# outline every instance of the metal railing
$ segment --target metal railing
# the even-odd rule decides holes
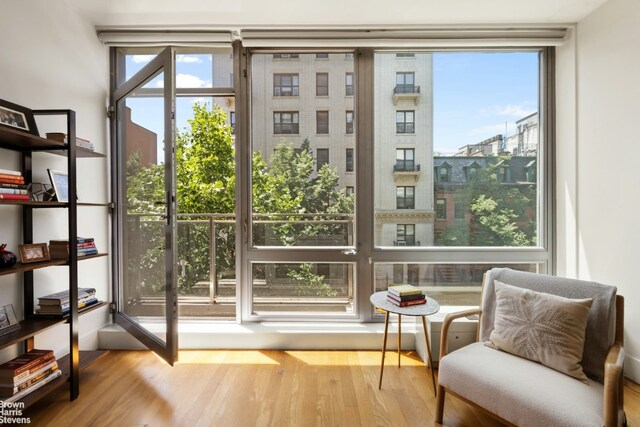
[[[415,161],[411,160],[396,160],[396,163],[393,168],[394,172],[415,172],[420,171],[420,164],[415,164]]]
[[[420,86],[415,85],[411,84],[397,84],[394,88],[393,93],[396,94],[420,94]]]

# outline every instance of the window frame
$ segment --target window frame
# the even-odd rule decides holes
[[[325,164],[330,165],[329,149],[327,148],[317,148],[316,151],[316,172],[320,171]],[[322,152],[322,161],[320,157],[320,155]]]
[[[316,110],[316,135],[325,135],[330,133],[330,122],[329,120],[330,114],[329,110]]]
[[[299,111],[273,111],[273,135],[299,135]],[[291,115],[291,122],[283,122],[283,115]],[[291,131],[289,132],[284,132],[283,125],[290,125]],[[277,123],[276,119],[276,115],[278,115],[280,119]],[[278,133],[277,129],[281,130]]]
[[[299,73],[273,73],[273,97],[299,97]],[[291,85],[285,85],[282,81],[283,77],[291,77]],[[289,88],[290,94],[284,94],[283,88]],[[279,80],[278,82],[275,80]]]
[[[396,110],[396,134],[415,134],[415,110]],[[410,113],[411,119],[409,122],[408,117]],[[402,120],[399,121],[400,114],[402,116]]]
[[[354,166],[355,162],[354,155],[354,148],[346,148],[345,157],[345,171],[348,172],[354,172]]]
[[[316,72],[316,97],[329,97],[329,72]],[[321,82],[321,79],[323,79],[326,78],[326,82]]]
[[[396,186],[396,210],[411,210],[415,209],[415,186],[406,186]],[[399,195],[401,191],[402,195]]]

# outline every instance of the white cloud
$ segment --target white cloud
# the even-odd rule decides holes
[[[176,74],[176,87],[181,88],[194,88],[211,87],[210,82],[203,80],[196,76],[188,74]],[[160,88],[164,88],[164,80],[160,80],[156,83],[156,87]]]
[[[164,80],[158,80],[156,83],[156,87],[159,88],[164,88]]]
[[[530,102],[524,102],[519,104],[495,105],[480,110],[480,114],[483,116],[492,116],[496,115],[501,116],[506,116],[513,117],[519,119],[527,116],[535,112],[536,108],[532,107]]]
[[[142,63],[147,63],[151,61],[157,55],[133,55],[132,57],[132,61],[139,64]]]
[[[202,59],[197,56],[191,55],[176,55],[176,61],[179,63],[202,63]]]
[[[471,129],[467,131],[467,135],[472,136],[485,135],[488,137],[494,136],[498,134],[504,134],[505,128],[505,124],[503,123],[501,124],[497,124],[487,125],[476,128]]]

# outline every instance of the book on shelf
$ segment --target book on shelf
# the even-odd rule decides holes
[[[58,362],[54,357],[43,359],[43,361],[40,364],[33,367],[26,373],[29,375],[25,375],[25,373],[13,378],[0,378],[0,387],[14,387],[19,385],[29,380],[47,370],[53,367],[58,367]]]
[[[57,360],[48,364],[27,378],[17,383],[0,383],[0,397],[9,397],[25,389],[42,380],[55,371],[58,370]]]
[[[38,315],[43,316],[47,316],[58,317],[67,315],[70,311],[70,304],[65,304],[64,306],[56,305],[43,305],[36,311]],[[78,309],[80,310],[88,308],[98,303],[99,302],[95,296],[83,301],[78,301]]]
[[[23,177],[17,177],[13,178],[0,178],[0,184],[11,184],[24,185],[25,183],[25,181]]]
[[[53,350],[48,350],[34,349],[0,365],[0,382],[5,382],[1,380],[11,379],[16,380],[27,377],[41,366],[43,362],[49,359],[55,360]]]
[[[51,240],[49,243],[49,248],[51,259],[65,259],[69,257],[69,240]],[[79,257],[99,254],[93,238],[85,238],[79,237],[77,240],[76,250]]]
[[[388,301],[397,306],[402,307],[417,305],[426,304],[426,298],[424,297],[420,299],[416,299],[407,301],[400,301],[393,298],[389,295],[387,297],[387,301]]]
[[[27,388],[17,393],[10,397],[1,400],[6,403],[14,402],[31,393],[49,383],[53,381],[62,375],[62,370],[58,369],[46,377]]]
[[[7,175],[18,176],[22,176],[22,173],[19,171],[4,169],[0,169],[0,174]]]
[[[26,201],[30,200],[30,199],[29,195],[25,194],[1,194],[0,192],[0,200],[22,200]]]
[[[0,179],[12,181],[18,180],[19,182],[20,180],[24,182],[24,178],[22,175],[18,175],[6,174],[0,173]]]
[[[393,298],[395,300],[399,302],[409,301],[412,300],[425,298],[425,295],[422,293],[413,295],[409,295],[399,296],[388,292],[387,295],[389,298]]]
[[[7,183],[4,183],[0,181],[0,188],[7,189],[21,189],[28,190],[28,184]]]
[[[388,287],[388,293],[400,296],[423,294],[423,291],[419,288],[409,284],[404,284],[400,285],[393,285]]]
[[[20,327],[20,324],[15,315],[12,303],[7,305],[0,306],[0,336],[7,334],[21,328]]]
[[[0,194],[8,194],[23,195],[27,195],[28,193],[26,189],[5,188],[0,185]]]
[[[70,303],[69,296],[69,290],[65,290],[51,294],[38,298],[39,305],[61,305]],[[86,297],[90,295],[95,295],[96,291],[95,288],[78,288],[78,298],[79,300]]]
[[[65,133],[46,133],[46,138],[66,144],[68,143],[67,136]],[[94,151],[94,144],[87,140],[76,136],[76,146],[92,151]]]

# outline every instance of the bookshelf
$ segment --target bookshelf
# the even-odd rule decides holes
[[[69,259],[55,259],[27,264],[17,263],[11,268],[0,269],[0,276],[21,274],[23,278],[23,307],[24,319],[20,321],[20,328],[0,337],[0,349],[13,345],[22,344],[22,351],[28,351],[34,347],[34,337],[46,330],[64,323],[69,324],[69,354],[58,360],[59,367],[63,372],[62,376],[18,400],[28,406],[36,402],[42,397],[68,383],[71,401],[79,396],[80,370],[107,353],[101,351],[79,352],[79,316],[105,306],[107,302],[101,302],[86,308],[78,310],[76,303],[71,305],[69,316],[52,318],[36,315],[34,308],[35,293],[34,288],[34,271],[43,268],[64,267],[69,269],[68,289],[71,301],[78,301],[78,262],[107,256],[106,252],[79,258],[75,250],[69,250]],[[34,209],[66,209],[68,224],[67,236],[71,247],[75,249],[75,243],[77,239],[77,211],[79,207],[110,206],[103,203],[81,203],[77,201],[76,192],[77,173],[75,161],[79,158],[104,158],[106,155],[75,146],[76,118],[74,110],[33,110],[34,115],[65,116],[70,144],[49,139],[4,127],[0,127],[0,150],[10,150],[21,153],[21,169],[26,183],[32,182],[32,157],[35,153],[42,152],[66,157],[69,190],[69,202],[0,200],[0,210],[5,206],[15,206],[22,211],[22,243],[33,243]]]

